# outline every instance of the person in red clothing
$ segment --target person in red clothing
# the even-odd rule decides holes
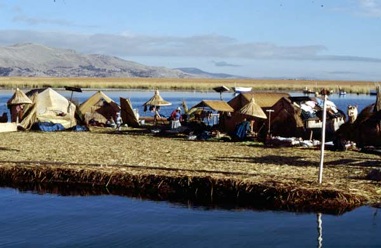
[[[180,122],[182,117],[181,116],[181,109],[179,106],[178,108],[174,110],[171,114],[171,129],[175,129],[181,126],[181,123]]]

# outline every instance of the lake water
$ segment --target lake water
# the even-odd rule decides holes
[[[260,211],[240,209],[219,209],[208,207],[199,207],[110,195],[88,196],[65,196],[54,194],[42,194],[30,191],[24,192],[10,188],[0,188],[0,247],[381,247],[381,221],[379,209],[370,207],[362,207],[338,216],[313,213],[300,213],[269,211]],[[185,99],[189,108],[203,99],[220,99],[219,94],[214,92],[203,93],[199,92],[170,92],[162,91],[161,96],[174,104],[170,107],[163,107],[162,111],[170,111]],[[119,96],[131,99],[133,106],[142,112],[142,104],[153,95],[153,91],[108,91],[104,92],[119,103]],[[343,97],[333,95],[329,98],[341,109],[345,110],[348,104],[358,105],[360,110],[375,101],[375,96],[357,95],[347,95]],[[14,91],[0,91],[0,113],[7,111],[6,102]],[[94,91],[73,94],[73,99],[82,102],[94,93]],[[224,100],[230,100],[233,96],[227,93],[222,95]],[[70,97],[71,93],[63,90],[61,94]]]
[[[14,189],[4,188],[0,190],[0,247],[374,247],[381,247],[381,219],[379,209],[368,207],[362,207],[339,216],[314,214],[301,214],[286,212],[214,209],[203,207],[194,208],[182,205],[124,197],[112,196],[60,196],[48,194],[41,195],[30,193],[22,193]]]

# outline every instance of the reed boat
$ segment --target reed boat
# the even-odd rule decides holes
[[[236,86],[238,87],[233,87],[233,89],[235,93],[250,92],[252,89],[252,87],[244,87]]]

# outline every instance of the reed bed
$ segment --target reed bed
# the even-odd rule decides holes
[[[253,142],[220,142],[190,141],[183,137],[157,137],[144,130],[126,128],[120,133],[106,128],[101,131],[85,132],[62,132],[52,133],[28,132],[0,133],[1,144],[0,149],[1,158],[0,162],[1,182],[9,185],[35,183],[53,185],[98,187],[112,191],[129,192],[155,199],[186,201],[193,201],[212,204],[236,204],[258,208],[275,209],[283,209],[299,211],[316,211],[330,213],[341,213],[363,205],[377,204],[381,202],[380,182],[366,180],[366,176],[372,168],[379,168],[379,156],[352,151],[342,152],[326,151],[323,183],[318,185],[318,170],[320,151],[313,149],[291,148],[266,148],[262,144]]]
[[[224,85],[230,88],[237,86],[251,87],[255,90],[268,91],[301,91],[306,88],[319,92],[323,88],[336,91],[340,88],[344,90],[348,93],[369,94],[370,90],[375,90],[378,83],[367,81],[337,81],[329,80],[325,81],[319,80],[283,80],[239,79],[213,79],[191,78],[178,79],[164,78],[38,78],[4,77],[0,77],[0,88],[7,89],[11,89],[18,88],[25,89],[46,87],[61,88],[68,86],[92,89],[151,89],[180,90],[189,90],[210,91],[214,87]]]

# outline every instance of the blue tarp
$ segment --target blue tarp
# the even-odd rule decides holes
[[[73,127],[72,130],[73,131],[79,132],[82,131],[88,131],[88,128],[85,126],[77,125]]]
[[[35,126],[36,129],[46,132],[62,131],[66,129],[64,127],[62,124],[58,124],[47,122],[38,122]]]
[[[236,137],[237,137],[242,140],[242,139],[246,138],[247,134],[250,130],[250,122],[248,121],[243,121],[243,122],[237,125],[235,129],[235,133]]]

